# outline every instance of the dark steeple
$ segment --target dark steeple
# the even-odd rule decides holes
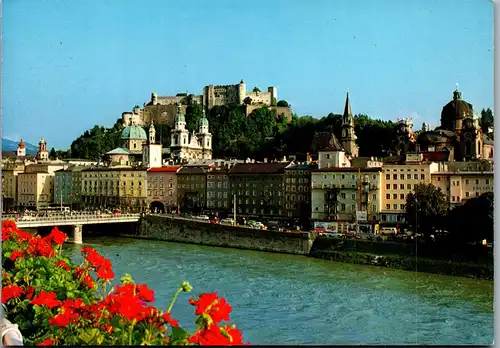
[[[349,117],[352,117],[352,113],[349,98],[349,92],[347,89],[347,94],[346,99],[344,112],[343,116],[345,120],[346,119]]]

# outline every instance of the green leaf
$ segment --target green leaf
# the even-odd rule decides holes
[[[191,336],[190,335],[186,330],[180,327],[177,328],[173,327],[172,328],[172,337],[171,335],[172,340],[182,340],[186,339]]]
[[[92,328],[92,329],[83,332],[77,337],[86,344],[89,345],[97,336],[99,332],[100,331],[96,328]]]

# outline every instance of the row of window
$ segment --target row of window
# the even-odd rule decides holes
[[[406,195],[404,194],[399,194],[399,199],[402,200],[406,199]],[[398,194],[394,193],[393,195],[392,193],[392,199],[396,200],[397,198],[398,200]],[[391,199],[391,194],[387,193],[386,195],[386,199]]]
[[[412,174],[403,174],[399,174],[399,178],[397,173],[392,175],[393,180],[412,180]],[[413,174],[413,180],[417,180],[419,179],[419,175],[417,174]],[[425,174],[420,174],[420,180],[425,180],[426,177]],[[390,174],[386,174],[386,180],[390,180],[391,179],[391,175]]]
[[[228,198],[228,192],[216,192],[211,191],[207,192],[207,198]]]
[[[284,191],[291,192],[289,191],[294,192],[297,190],[300,192],[308,192],[310,191],[310,187],[308,186],[299,186],[298,188],[295,186],[286,186]]]
[[[405,188],[405,184],[399,184],[399,188],[400,190],[404,190]],[[392,187],[393,190],[398,190],[398,184],[393,184]],[[412,184],[406,184],[406,189],[411,190],[412,188]],[[391,189],[391,184],[386,184],[386,189],[389,190]],[[413,184],[413,189],[416,189],[418,184]]]
[[[309,179],[307,178],[286,178],[286,183],[290,183],[295,184],[297,181],[300,184],[305,183],[303,184],[307,184],[309,183]]]
[[[88,178],[106,177],[112,178],[116,177],[117,178],[121,175],[117,173],[115,174],[110,174],[106,173],[102,174],[96,174],[98,173],[94,174],[83,174],[84,179],[85,178],[89,177]],[[133,177],[140,177],[144,175],[144,173],[140,172],[142,173],[130,173],[128,176]],[[128,174],[122,174],[122,177],[127,177],[127,175]]]
[[[460,181],[458,180],[452,180],[452,186],[458,186],[460,185]],[[485,184],[488,185],[490,184],[490,180],[489,178],[487,179],[483,179],[485,180]],[[475,179],[475,184],[478,185],[480,184],[480,179]],[[467,185],[471,182],[470,181],[469,179],[465,179],[465,185]],[[440,178],[438,176],[438,182]]]

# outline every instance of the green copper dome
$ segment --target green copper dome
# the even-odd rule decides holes
[[[141,127],[136,125],[132,125],[127,127],[123,130],[121,135],[121,139],[126,140],[131,139],[148,140],[147,135],[145,130]]]
[[[185,122],[185,117],[182,113],[178,113],[180,114],[177,114],[175,118],[175,122]]]
[[[199,126],[208,126],[209,124],[208,119],[206,117],[202,117],[199,121]]]

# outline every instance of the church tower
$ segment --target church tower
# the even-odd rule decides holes
[[[198,135],[199,143],[201,144],[202,148],[203,159],[212,159],[212,135],[209,131],[209,124],[208,120],[205,115],[205,109],[203,109],[203,115],[199,122],[199,130]]]
[[[179,160],[183,160],[187,155],[187,149],[190,145],[189,138],[189,133],[186,127],[186,122],[184,114],[182,114],[181,106],[178,104],[175,120],[175,124],[174,128],[171,132],[171,143],[170,148],[171,154],[173,158]]]
[[[155,134],[157,134],[152,120],[149,129],[149,137],[147,143],[144,144],[142,150],[142,155],[143,159],[142,160],[143,166],[148,168],[157,167],[162,167],[162,144],[156,144],[156,139]]]
[[[25,157],[26,155],[26,150],[25,145],[22,139],[21,139],[18,145],[17,152],[17,157]]]
[[[48,160],[49,156],[47,149],[47,144],[46,140],[42,137],[40,141],[39,141],[37,154],[36,155],[36,159],[41,161],[45,161]]]
[[[349,97],[349,90],[347,93],[344,111],[342,119],[341,134],[341,143],[344,148],[348,154],[352,157],[358,157],[359,149],[355,142],[357,138],[355,134],[354,127],[354,120],[351,109]]]

